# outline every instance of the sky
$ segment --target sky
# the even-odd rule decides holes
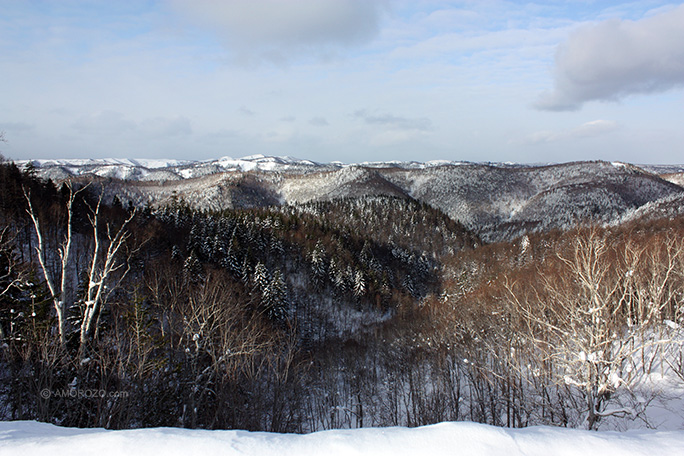
[[[133,158],[206,159],[255,155],[289,156],[321,162],[407,161],[452,160],[540,163],[596,159],[637,163],[684,163],[684,3],[651,0],[631,2],[581,0],[533,2],[487,0],[471,1],[423,0],[0,0],[0,131],[5,133],[0,152],[11,159],[68,158]]]

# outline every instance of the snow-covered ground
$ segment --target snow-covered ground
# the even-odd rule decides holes
[[[0,454],[5,456],[22,455],[99,455],[151,455],[158,456],[223,455],[294,456],[317,455],[331,456],[340,455],[406,456],[429,455],[500,455],[579,456],[684,455],[684,431],[657,431],[597,432],[547,427],[532,427],[524,429],[507,429],[466,422],[440,424],[418,428],[384,428],[326,431],[305,435],[236,431],[215,431],[162,428],[116,431],[97,429],[69,429],[47,424],[28,421],[0,422]]]

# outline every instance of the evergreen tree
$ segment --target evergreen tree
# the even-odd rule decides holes
[[[314,249],[309,256],[314,284],[317,289],[321,289],[328,272],[327,256],[325,250],[321,241],[319,239]]]
[[[269,319],[276,321],[282,321],[286,319],[288,306],[286,285],[280,270],[276,270],[271,280],[265,290],[263,297],[266,314]]]
[[[358,269],[354,275],[354,283],[353,292],[356,297],[360,297],[366,293],[366,281],[363,272]]]
[[[258,262],[254,269],[252,276],[253,289],[263,294],[265,293],[270,283],[268,271],[264,264],[260,262]]]
[[[183,267],[183,272],[186,279],[190,282],[197,282],[202,279],[203,273],[203,269],[202,265],[194,251],[192,251],[185,261]]]

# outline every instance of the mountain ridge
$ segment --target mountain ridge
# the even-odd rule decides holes
[[[346,198],[389,196],[414,199],[437,208],[488,242],[509,240],[532,231],[546,231],[556,228],[566,229],[581,223],[615,224],[641,209],[636,217],[647,217],[650,209],[669,214],[683,212],[676,203],[684,196],[679,165],[657,165],[639,166],[621,162],[581,161],[556,164],[475,163],[456,161],[408,162],[321,163],[289,157],[273,157],[254,155],[235,159],[228,157],[204,161],[125,160],[119,159],[31,161],[40,176],[57,180],[73,178],[101,181],[108,189],[109,196],[138,205],[163,205],[178,197],[193,207],[215,210],[297,204]],[[664,212],[659,201],[669,201],[668,210]]]

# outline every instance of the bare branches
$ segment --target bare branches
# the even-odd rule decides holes
[[[181,345],[192,347],[192,353],[203,353],[211,358],[213,369],[220,369],[229,376],[236,375],[238,368],[250,372],[257,355],[271,347],[273,342],[267,335],[263,322],[259,315],[242,308],[243,305],[236,301],[219,277],[209,274],[201,285],[190,291],[187,301],[180,310],[183,317],[183,329]]]
[[[38,241],[38,245],[36,249],[40,266],[47,284],[49,290],[52,297],[58,296],[58,293],[55,287],[51,272],[46,266],[46,254],[42,231],[38,217],[33,207],[31,200],[30,192],[24,189],[24,195],[28,205],[27,211],[33,223]]]
[[[90,265],[84,310],[80,331],[80,341],[82,348],[92,336],[99,312],[106,295],[107,283],[115,272],[124,267],[124,263],[118,263],[117,258],[119,253],[129,236],[126,228],[136,215],[136,211],[132,211],[120,227],[114,232],[110,224],[106,224],[106,239],[103,240],[100,231],[100,211],[103,195],[101,191],[95,209],[90,208],[91,214],[88,215],[93,231],[94,246]],[[102,242],[106,242],[106,251],[102,251]],[[121,276],[125,276],[127,269]]]
[[[37,251],[39,263],[51,296],[58,320],[59,339],[62,346],[66,346],[66,313],[72,307],[72,303],[66,301],[68,297],[68,269],[70,265],[70,258],[73,235],[73,204],[77,195],[86,189],[87,185],[75,191],[70,180],[65,183],[68,190],[68,195],[66,203],[67,222],[66,227],[66,233],[63,240],[57,248],[61,266],[57,271],[53,272],[47,267],[47,252],[38,215],[33,206],[30,193],[24,187],[24,195],[28,205],[27,211],[32,221],[38,241]],[[59,282],[59,288],[56,287]]]
[[[654,331],[653,324],[663,319],[663,312],[683,292],[681,280],[673,282],[673,277],[682,265],[683,243],[676,236],[668,235],[650,241],[629,239],[621,242],[608,238],[608,233],[593,229],[577,233],[572,246],[567,250],[557,249],[555,259],[526,278],[525,282],[505,280],[503,287],[505,298],[513,315],[521,319],[517,326],[518,337],[525,341],[527,355],[537,358],[532,364],[547,365],[556,382],[575,388],[584,397],[587,425],[591,430],[605,416],[636,416],[640,405],[635,402],[629,406],[609,407],[609,402],[620,401],[615,393],[621,391],[623,398],[633,398],[632,387],[641,373],[645,375],[663,350],[658,347],[673,345],[673,340],[660,331]],[[636,367],[633,358],[648,351],[652,360]]]
[[[0,297],[4,296],[13,288],[20,285],[24,280],[24,271],[19,268],[19,263],[16,259],[14,254],[16,234],[11,230],[9,226],[4,226],[0,232],[0,255],[2,255],[4,261],[3,268],[5,269],[0,271]]]
[[[94,247],[89,265],[88,283],[85,299],[85,305],[81,319],[80,336],[81,349],[92,336],[102,304],[106,297],[108,281],[125,266],[118,261],[118,257],[129,236],[127,226],[135,216],[134,210],[117,230],[107,223],[105,234],[101,233],[100,211],[102,203],[103,193],[101,191],[95,208],[91,208],[88,217],[92,227]],[[74,241],[74,233],[73,229],[75,212],[74,204],[78,195],[87,189],[89,184],[75,190],[72,182],[68,181],[64,184],[69,191],[65,202],[66,224],[62,240],[58,244],[56,253],[59,260],[59,268],[51,269],[48,264],[48,249],[46,245],[39,215],[35,209],[29,192],[24,188],[24,194],[28,207],[27,211],[32,221],[38,243],[36,250],[40,267],[51,296],[58,320],[59,339],[62,346],[66,344],[67,326],[66,315],[73,306],[73,292],[69,278],[69,270],[74,267],[72,253],[72,245]]]

